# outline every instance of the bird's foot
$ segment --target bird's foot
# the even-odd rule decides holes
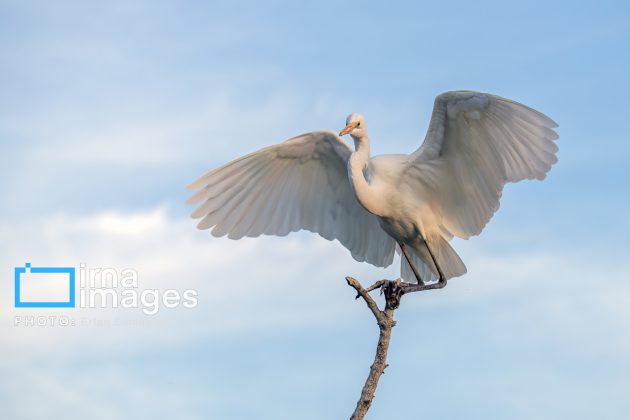
[[[386,305],[386,309],[394,309],[399,308],[401,296],[406,292],[407,283],[401,282],[403,281],[399,278],[395,280],[379,280],[369,287],[365,289],[368,293],[378,289],[380,293],[385,295]],[[358,294],[354,299],[358,299],[362,295]]]
[[[379,280],[365,290],[368,293],[378,289],[380,293],[385,295],[386,309],[396,309],[399,307],[402,296],[407,293],[429,290],[442,289],[447,285],[447,281],[443,277],[436,282],[428,284],[423,283],[411,283],[403,282],[401,278],[397,278],[396,280]],[[354,299],[358,299],[362,295],[358,294]]]
[[[387,283],[383,285],[381,290],[385,295],[386,305],[386,309],[391,309],[393,310],[398,308],[400,304],[401,297],[405,292],[405,288],[400,278],[393,281],[387,281]]]

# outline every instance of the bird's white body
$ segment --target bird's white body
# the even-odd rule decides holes
[[[405,182],[405,169],[409,160],[409,155],[382,155],[369,158],[369,142],[358,137],[355,141],[355,150],[348,162],[348,174],[355,194],[362,207],[377,217],[381,229],[395,240],[397,244],[403,244],[411,249],[415,264],[421,271],[421,276],[425,281],[437,277],[437,269],[427,249],[429,241],[447,278],[458,276],[466,272],[465,265],[447,243],[453,236],[447,234],[448,239],[444,240],[442,236],[441,217],[437,210],[440,206],[436,202],[436,197],[428,185],[421,182],[412,189]],[[412,270],[405,259],[401,259],[401,276],[410,281],[414,278]]]
[[[381,227],[388,235],[406,244],[410,244],[416,240],[431,217],[429,208],[423,201],[422,197],[427,195],[417,190],[412,197],[404,192],[400,184],[403,165],[406,159],[406,155],[383,155],[374,157],[370,160],[364,173],[375,201],[380,205],[376,208],[370,207],[370,203],[364,203],[359,198],[359,203],[367,210],[377,216]],[[349,176],[352,177],[352,170],[351,159],[348,166]],[[355,171],[361,171],[361,165],[358,161]]]
[[[464,238],[479,234],[497,209],[504,184],[525,179],[542,179],[556,161],[555,123],[543,114],[518,103],[492,95],[468,91],[446,92],[437,97],[430,125],[423,145],[411,155],[387,155],[371,157],[366,125],[362,116],[352,113],[342,134],[351,134],[355,144],[354,152],[334,132],[315,132],[302,135],[243,157],[218,168],[191,184],[192,188],[202,188],[188,201],[204,203],[193,213],[193,217],[202,217],[199,228],[214,227],[212,233],[217,236],[227,235],[232,239],[263,234],[283,235],[301,229],[311,230],[328,239],[337,239],[350,250],[355,259],[381,266],[392,264],[394,253],[402,245],[412,250],[411,257],[424,281],[436,280],[440,267],[446,279],[466,273],[466,267],[448,243],[455,235]],[[416,280],[411,268],[403,257],[400,274],[407,282]]]

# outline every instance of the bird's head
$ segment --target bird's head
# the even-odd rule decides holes
[[[346,134],[350,134],[353,138],[357,139],[362,138],[366,136],[367,130],[365,120],[363,116],[359,114],[353,113],[348,116],[346,120],[346,127],[339,133],[340,137]]]

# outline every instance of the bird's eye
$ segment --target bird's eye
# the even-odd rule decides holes
[[[357,127],[361,126],[360,125],[360,122],[357,122]]]

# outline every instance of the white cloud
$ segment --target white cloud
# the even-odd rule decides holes
[[[4,267],[23,265],[26,259],[35,266],[86,264],[87,268],[110,267],[120,270],[131,267],[138,270],[140,289],[196,289],[199,293],[198,308],[170,310],[163,308],[157,317],[147,317],[138,311],[127,309],[76,309],[60,312],[80,318],[141,322],[149,328],[118,327],[102,328],[85,327],[52,329],[13,326],[13,316],[26,313],[49,314],[46,310],[30,311],[12,309],[12,282],[3,282],[0,290],[5,298],[0,309],[5,345],[0,352],[11,353],[45,343],[48,352],[58,346],[60,351],[89,334],[104,349],[110,349],[111,342],[122,338],[130,340],[129,352],[134,346],[165,345],[175,337],[179,340],[216,334],[236,334],[263,327],[291,327],[329,322],[341,313],[347,314],[352,308],[352,293],[343,280],[344,274],[374,272],[367,266],[354,262],[347,251],[340,252],[341,246],[312,235],[294,235],[287,238],[261,238],[238,241],[214,238],[206,232],[196,231],[194,220],[170,218],[165,207],[146,212],[134,213],[106,212],[85,217],[53,216],[17,225],[3,226],[3,240],[14,244],[1,252],[0,261]],[[324,301],[327,309],[322,311]]]
[[[362,301],[354,301],[352,292],[342,277],[350,273],[366,283],[383,277],[392,278],[397,275],[397,264],[384,271],[356,261],[339,245],[308,234],[295,234],[282,238],[265,237],[233,241],[196,230],[194,220],[173,217],[165,206],[141,212],[108,211],[85,216],[59,214],[22,223],[1,225],[2,241],[13,245],[0,251],[0,264],[5,267],[21,265],[27,260],[36,265],[77,265],[82,261],[90,267],[137,268],[140,289],[197,289],[200,303],[196,309],[163,309],[154,318],[130,309],[73,309],[61,313],[89,321],[89,326],[44,328],[13,326],[13,317],[21,311],[12,308],[12,281],[0,284],[0,368],[8,378],[19,372],[20,379],[12,383],[8,396],[26,388],[55,401],[54,408],[73,403],[81,392],[81,381],[98,376],[103,390],[109,392],[124,383],[124,390],[136,389],[136,396],[125,396],[128,402],[142,404],[147,401],[146,393],[166,394],[181,402],[193,397],[182,393],[161,389],[161,385],[140,382],[106,361],[192,346],[199,341],[251,336],[258,330],[291,334],[340,324],[368,326],[372,319]],[[425,340],[408,340],[415,325],[430,314],[432,325],[448,313],[464,314],[471,310],[487,310],[476,329],[499,348],[514,346],[544,346],[554,343],[579,357],[627,357],[630,341],[624,333],[630,326],[629,285],[622,281],[628,263],[614,264],[593,257],[587,267],[580,259],[563,255],[507,254],[496,256],[459,244],[470,271],[466,277],[452,280],[444,290],[406,296],[397,314],[399,340],[407,340],[406,346],[396,345],[399,363],[405,363],[425,351]],[[76,370],[83,360],[104,361],[68,386],[59,376]],[[102,413],[117,414],[115,406],[81,395],[82,404],[102,405]],[[42,416],[35,409],[21,407],[19,412]],[[17,397],[13,410],[27,401]],[[28,312],[49,315],[48,309]],[[606,288],[594,281],[602,277]],[[424,323],[424,336],[432,334]],[[0,388],[9,386],[0,380]]]
[[[350,273],[365,282],[397,275],[397,263],[384,270],[355,262],[340,245],[309,234],[294,234],[284,238],[263,237],[236,241],[215,238],[194,228],[194,220],[172,218],[165,206],[144,212],[128,213],[110,211],[82,217],[73,217],[61,214],[19,224],[2,226],[3,242],[13,244],[0,252],[0,262],[6,267],[21,265],[27,260],[35,265],[78,265],[83,262],[89,267],[135,268],[139,274],[140,289],[196,289],[199,293],[199,306],[194,309],[162,309],[157,317],[147,317],[140,312],[127,309],[76,309],[64,313],[81,317],[141,323],[143,327],[88,327],[44,329],[12,326],[13,316],[25,312],[11,307],[12,283],[3,281],[0,292],[4,297],[0,311],[3,328],[3,352],[11,352],[45,342],[48,349],[58,346],[60,350],[70,346],[72,341],[89,333],[102,349],[109,349],[111,342],[123,338],[131,341],[127,351],[148,345],[168,345],[175,335],[180,341],[202,336],[245,334],[258,328],[303,328],[309,325],[326,325],[340,316],[360,313],[343,278]],[[607,282],[605,287],[585,279],[601,277],[608,279],[622,278],[628,267],[595,260],[589,267],[562,255],[511,255],[496,257],[479,252],[463,256],[469,267],[469,275],[451,281],[446,290],[429,292],[421,299],[416,294],[405,297],[406,311],[440,310],[461,305],[500,305],[503,300],[513,301],[520,295],[529,298],[517,300],[509,313],[502,315],[505,320],[522,317],[541,318],[541,335],[560,327],[565,329],[567,339],[579,339],[586,325],[596,332],[596,321],[620,328],[630,326],[630,311],[625,298],[630,292],[630,286],[621,281]]]

